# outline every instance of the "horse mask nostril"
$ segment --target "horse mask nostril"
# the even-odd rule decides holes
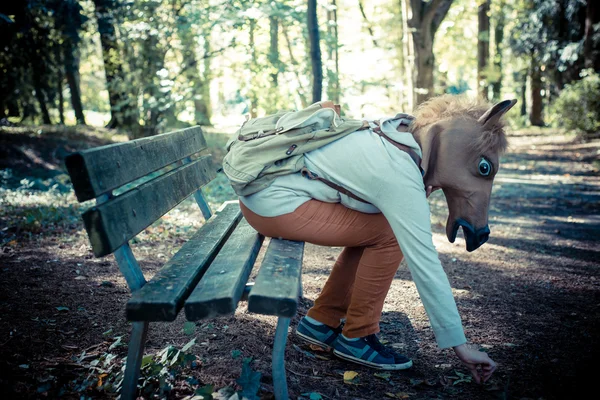
[[[454,238],[458,229],[458,227],[462,227],[465,239],[467,251],[471,252],[475,250],[485,243],[486,243],[489,238],[490,231],[489,226],[486,226],[477,230],[475,230],[473,226],[465,220],[461,218],[456,220],[454,227]]]
[[[490,234],[490,231],[489,226],[486,225],[485,227],[478,230],[477,235],[479,243],[479,247],[480,246],[487,242],[489,238]]]

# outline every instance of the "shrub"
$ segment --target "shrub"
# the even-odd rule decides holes
[[[554,103],[551,110],[555,117],[555,122],[563,126],[568,129],[573,129],[584,133],[584,137],[588,134],[596,132],[600,130],[600,75],[596,73],[591,69],[587,69],[582,71],[580,75],[582,79],[566,86],[561,92],[559,96]]]

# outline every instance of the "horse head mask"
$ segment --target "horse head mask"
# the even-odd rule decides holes
[[[430,99],[417,109],[411,129],[423,152],[422,166],[425,171],[425,186],[444,191],[450,213],[446,225],[446,234],[450,243],[455,241],[458,229],[462,226],[467,250],[472,251],[478,248],[488,240],[490,232],[488,225],[488,212],[493,180],[499,168],[499,156],[508,146],[501,117],[515,104],[517,100],[505,100],[489,108],[489,106],[462,96],[445,95]]]

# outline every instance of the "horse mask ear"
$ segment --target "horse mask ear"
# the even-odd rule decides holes
[[[501,102],[494,105],[481,116],[478,120],[479,123],[481,123],[484,129],[490,129],[496,124],[497,124],[501,117],[514,106],[518,102],[514,99],[512,100],[505,100]]]

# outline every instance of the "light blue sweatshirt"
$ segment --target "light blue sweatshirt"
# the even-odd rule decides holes
[[[343,194],[321,182],[305,178],[299,173],[277,177],[270,187],[251,195],[239,198],[253,212],[264,217],[273,217],[293,212],[300,206],[311,199],[334,203],[341,203],[347,207],[365,213],[383,213],[393,229],[429,318],[439,346],[445,348],[456,346],[466,342],[461,321],[448,279],[442,267],[432,240],[430,213],[422,177],[418,167],[406,152],[400,150],[369,129],[355,132],[323,147],[305,154],[305,165],[309,170],[349,191],[370,204],[362,203]],[[421,156],[421,150],[410,132],[397,132],[400,121],[389,118],[380,120],[381,130],[391,139],[412,148]]]

